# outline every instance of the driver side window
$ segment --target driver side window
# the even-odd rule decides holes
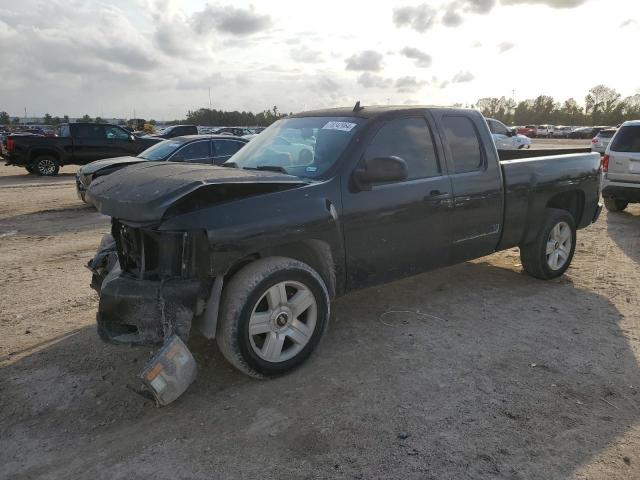
[[[129,140],[129,134],[122,129],[114,126],[105,126],[106,136],[107,139],[125,140]]]
[[[408,180],[438,176],[442,173],[436,155],[430,131],[424,118],[420,117],[408,117],[389,121],[378,131],[365,153],[365,159],[370,160],[377,157],[385,157],[394,156],[399,157],[406,162],[408,170]]]

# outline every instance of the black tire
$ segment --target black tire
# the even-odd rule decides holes
[[[32,166],[26,166],[25,168],[29,174],[34,174],[36,173]]]
[[[262,378],[283,374],[297,367],[306,360],[318,344],[326,329],[330,313],[330,298],[324,282],[318,273],[306,264],[293,259],[282,257],[270,257],[252,262],[234,275],[222,294],[221,312],[216,335],[216,341],[224,357],[235,367],[244,373],[253,377]],[[249,322],[252,314],[269,288],[283,282],[296,282],[301,284],[311,292],[315,300],[315,324],[307,342],[297,354],[283,361],[272,362],[260,357],[254,349],[249,333]]]
[[[35,173],[41,176],[54,176],[58,174],[60,166],[57,160],[53,156],[47,155],[43,155],[37,157],[33,162],[31,166]]]
[[[561,276],[567,269],[570,265],[575,251],[576,241],[576,230],[574,218],[568,211],[560,209],[548,208],[545,211],[545,220],[535,240],[531,243],[520,247],[520,256],[524,271],[528,274],[536,278],[547,280]],[[564,262],[560,267],[555,269],[550,267],[547,251],[548,241],[549,243],[552,230],[563,221],[569,226],[571,243],[569,254]]]
[[[626,209],[628,205],[628,201],[613,198],[609,197],[604,199],[604,204],[608,211],[615,212],[620,212]]]

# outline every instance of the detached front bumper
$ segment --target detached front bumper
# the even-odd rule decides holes
[[[186,341],[190,333],[192,321],[197,309],[198,302],[202,289],[199,280],[184,280],[180,279],[163,281],[137,280],[121,273],[116,276],[107,276],[101,286],[99,306],[97,316],[98,333],[104,341],[115,343],[141,345],[159,344],[174,333]]]

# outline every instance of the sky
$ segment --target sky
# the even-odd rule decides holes
[[[474,104],[479,98],[491,96],[513,97],[518,101],[544,94],[563,100],[573,96],[581,104],[589,88],[602,83],[618,90],[624,97],[640,92],[640,70],[636,54],[640,31],[640,9],[639,0],[430,0],[424,1],[296,0],[245,1],[155,0],[0,0],[0,109],[17,116],[57,115],[128,118],[133,117],[161,120],[183,118],[188,110],[207,108],[258,112],[276,105],[281,113],[355,104],[426,104],[433,105]]]

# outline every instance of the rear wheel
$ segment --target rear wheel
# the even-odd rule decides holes
[[[545,220],[535,240],[531,243],[520,247],[520,257],[525,272],[534,277],[547,280],[560,276],[567,270],[574,254],[576,241],[576,229],[573,216],[565,210],[548,208],[545,212]]]
[[[619,212],[625,210],[629,203],[626,201],[609,197],[610,198],[604,198],[604,204],[608,211],[615,212]]]
[[[258,378],[273,376],[287,372],[303,363],[314,350],[323,334],[329,318],[329,295],[322,278],[309,266],[296,260],[282,257],[270,257],[253,262],[235,274],[223,292],[221,315],[216,338],[219,348],[227,360],[242,372]]]
[[[35,159],[31,167],[34,171],[36,173],[41,176],[55,176],[59,171],[59,165],[57,161],[54,157],[47,155],[43,155],[45,156],[40,156]]]

